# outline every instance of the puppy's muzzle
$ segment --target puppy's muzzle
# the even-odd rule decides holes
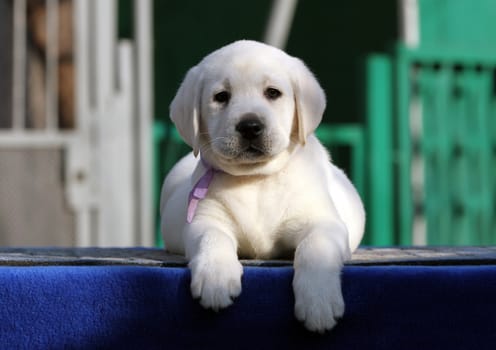
[[[259,118],[255,117],[249,117],[242,120],[236,125],[235,129],[242,137],[244,139],[248,141],[254,141],[260,137],[264,133],[265,125],[261,122]]]

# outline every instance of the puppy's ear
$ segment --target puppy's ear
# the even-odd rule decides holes
[[[197,65],[188,71],[170,106],[170,116],[177,128],[181,136],[188,145],[193,148],[194,155],[197,156],[199,152],[199,139],[200,121],[201,101],[202,79],[202,75]]]
[[[290,71],[295,98],[296,114],[298,130],[298,138],[300,143],[304,145],[306,141],[307,136],[314,132],[321,121],[326,105],[326,98],[323,90],[315,77],[302,61],[293,57],[293,66],[291,71]]]

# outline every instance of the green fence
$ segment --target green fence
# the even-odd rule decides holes
[[[410,171],[404,170],[402,174],[402,193],[406,193],[410,184],[410,196],[405,194],[403,202],[402,243],[410,243],[412,235],[408,229],[415,225],[415,218],[421,214],[425,221],[428,244],[496,244],[496,238],[496,176],[496,84],[496,21],[496,2],[492,0],[444,0],[438,1],[418,0],[419,45],[413,49],[400,45],[391,58],[396,66],[398,91],[397,108],[402,137],[400,152],[403,157],[402,167]],[[416,185],[412,178],[416,168],[422,170],[423,181]]]
[[[409,245],[415,243],[442,245],[483,245],[496,243],[496,39],[496,2],[492,0],[417,0],[418,43],[408,46],[400,42],[388,55],[372,55],[367,59],[366,90],[367,103],[366,116],[367,151],[365,158],[369,160],[367,182],[368,233],[375,237],[374,242]]]
[[[496,50],[491,56],[438,51],[434,53],[421,49],[413,50],[399,48],[396,56],[398,93],[398,110],[400,133],[404,139],[399,141],[403,169],[401,182],[403,197],[403,230],[402,243],[409,243],[411,235],[408,228],[413,226],[412,220],[420,209],[424,216],[427,229],[427,244],[496,244],[495,198],[496,140],[496,106],[495,89]],[[415,163],[422,171],[423,180],[418,189],[412,188]]]

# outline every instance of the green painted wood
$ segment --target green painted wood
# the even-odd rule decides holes
[[[392,208],[393,199],[392,156],[392,67],[389,57],[382,55],[373,55],[368,58],[366,74],[367,107],[366,114],[367,118],[368,172],[369,185],[367,195],[368,228],[367,233],[371,245],[378,246],[390,245],[394,242]]]
[[[447,48],[452,48],[462,51],[478,50],[489,47],[494,47],[495,41],[496,23],[494,19],[496,18],[496,2],[491,0],[417,0],[419,10],[420,48],[432,47],[440,51]]]
[[[422,205],[427,222],[428,244],[453,244],[457,245],[492,244],[496,243],[496,230],[493,225],[495,193],[494,182],[494,142],[492,125],[494,116],[494,97],[493,83],[496,61],[495,66],[483,68],[478,65],[448,64],[442,61],[432,61],[416,60],[416,72],[413,76],[413,84],[418,86],[417,95],[413,94],[411,99],[418,99],[422,107],[422,131],[419,142],[421,155],[424,161],[425,193]]]
[[[410,76],[411,62],[400,46],[395,61],[395,66],[396,100],[394,104],[396,115],[396,132],[395,147],[397,151],[395,159],[396,163],[398,187],[397,190],[397,210],[393,213],[397,215],[398,243],[402,245],[412,245],[412,230],[414,210],[412,193],[411,188],[411,170],[412,148],[410,129],[409,111],[410,103]]]

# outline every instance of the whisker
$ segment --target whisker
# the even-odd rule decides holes
[[[216,141],[220,141],[229,139],[229,138],[224,136],[220,136],[210,140],[200,145],[200,151],[201,151],[203,155],[208,155],[208,154],[213,152],[212,146]]]

